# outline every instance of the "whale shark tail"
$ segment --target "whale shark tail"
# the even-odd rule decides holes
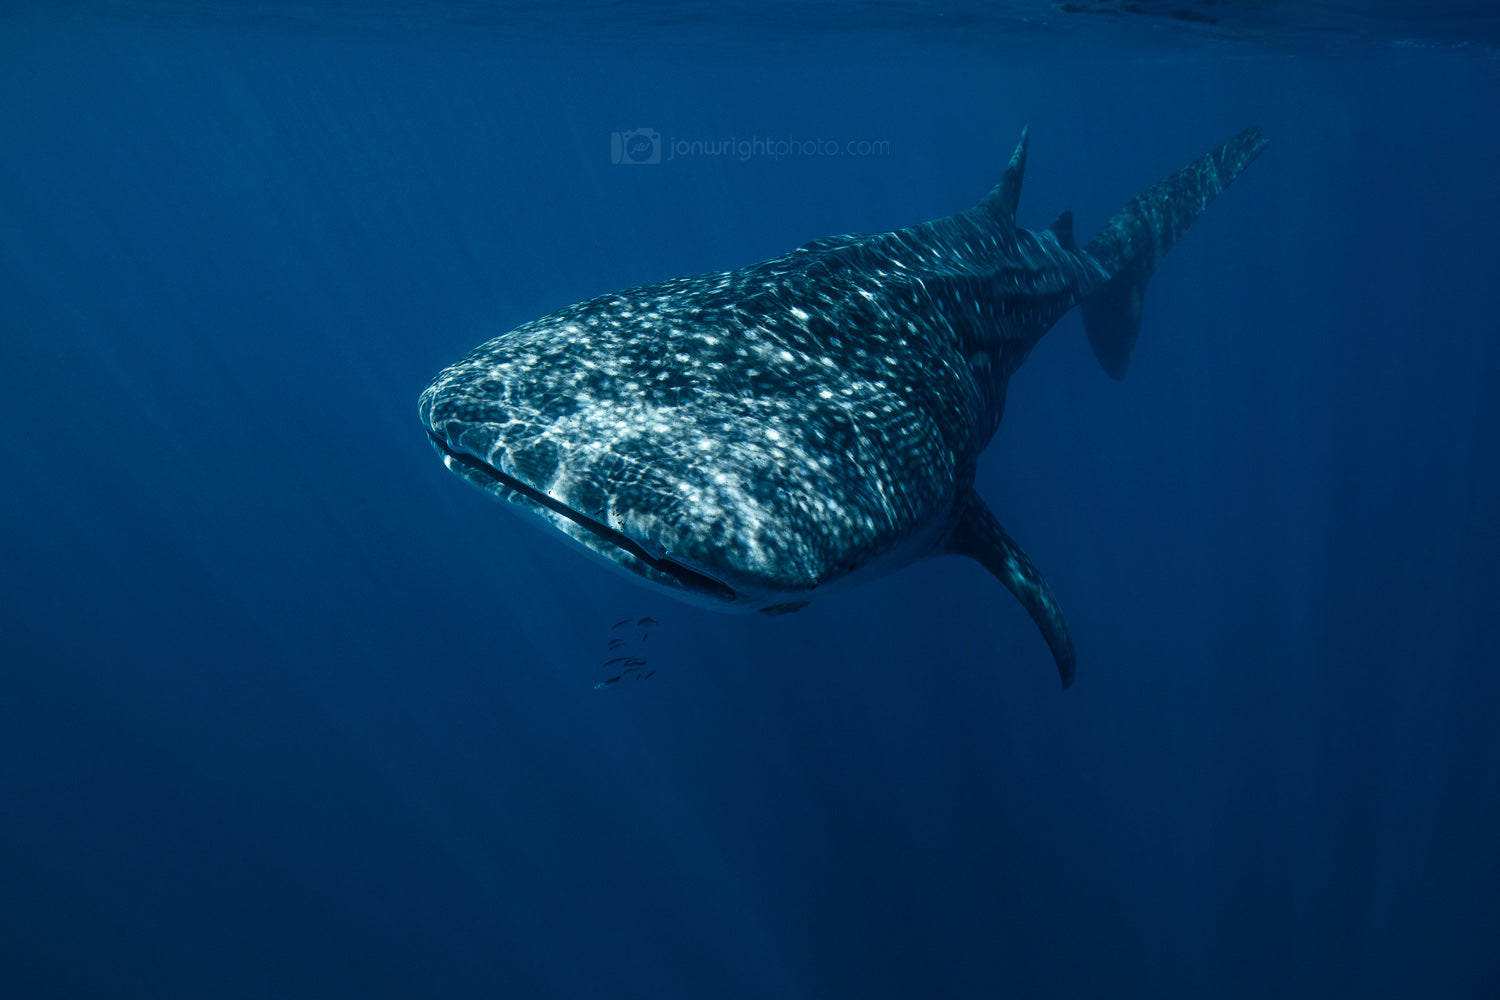
[[[1145,287],[1161,259],[1213,199],[1223,191],[1268,144],[1258,127],[1249,127],[1223,145],[1145,191],[1117,213],[1085,249],[1111,276],[1080,303],[1083,320],[1094,354],[1110,377],[1123,379],[1139,330]]]

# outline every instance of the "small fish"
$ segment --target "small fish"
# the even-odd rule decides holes
[[[609,660],[604,663],[603,666],[610,666],[621,663],[628,663],[633,662],[633,659],[625,656],[621,656]]]
[[[632,622],[632,620],[627,618],[628,619],[620,620],[610,627],[612,631]]]
[[[614,650],[625,644],[625,640],[621,638],[614,638],[608,644],[608,650]]]
[[[638,678],[641,680],[648,679],[653,676],[656,671],[654,670],[645,674]]]
[[[651,617],[643,617],[636,622],[636,624],[643,627],[650,626],[654,626],[659,624],[659,621]]]
[[[613,684],[621,680],[621,675],[617,674],[597,683],[594,687],[595,690],[599,689],[608,685]]]
[[[619,660],[625,663],[626,666],[644,666],[647,662],[644,658],[632,657],[623,657]]]

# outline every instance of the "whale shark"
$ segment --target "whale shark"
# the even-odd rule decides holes
[[[419,398],[420,419],[446,467],[476,488],[535,518],[607,563],[683,600],[729,611],[790,612],[812,600],[935,555],[957,554],[977,560],[1013,594],[1041,630],[1066,690],[1077,672],[1074,642],[1049,583],[974,490],[977,460],[1000,426],[1010,379],[1058,318],[1078,305],[1093,352],[1108,376],[1123,378],[1140,328],[1144,290],[1158,263],[1196,218],[1262,151],[1267,141],[1253,126],[1137,196],[1080,248],[1069,212],[1038,232],[1018,227],[1016,215],[1027,158],[1026,129],[996,186],[979,203],[953,215],[893,232],[820,238],[781,256],[734,270],[672,279],[573,304],[488,341],[437,375]]]

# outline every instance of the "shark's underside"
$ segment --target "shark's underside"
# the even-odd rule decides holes
[[[1059,316],[1079,304],[1095,354],[1111,376],[1122,377],[1138,330],[1143,289],[1161,257],[1204,208],[1266,145],[1253,127],[1134,199],[1083,249],[1075,243],[1069,214],[1037,233],[1016,226],[1015,212],[1026,161],[1025,134],[996,189],[971,210],[895,232],[827,238],[739,270],[677,279],[584,301],[498,336],[439,374],[420,397],[421,418],[448,468],[488,494],[530,511],[594,554],[680,597],[728,610],[792,611],[819,593],[856,583],[932,554],[955,553],[978,559],[1014,593],[1043,631],[1067,687],[1076,659],[1065,622],[1046,582],[972,489],[977,459],[1000,423],[1009,378]]]

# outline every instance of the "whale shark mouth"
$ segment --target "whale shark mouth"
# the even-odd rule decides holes
[[[466,478],[490,492],[515,494],[535,505],[569,521],[603,545],[589,547],[607,557],[620,552],[631,559],[612,558],[614,562],[628,568],[648,567],[685,590],[717,603],[735,603],[738,598],[736,591],[722,582],[664,556],[654,555],[630,537],[576,510],[564,503],[516,479],[471,454],[454,450],[442,436],[429,429],[428,435],[434,446]]]

